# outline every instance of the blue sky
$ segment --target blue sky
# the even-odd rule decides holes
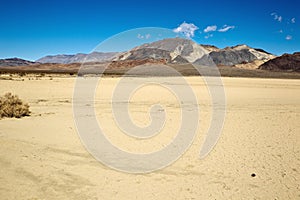
[[[87,53],[93,50],[99,43],[116,34],[130,29],[144,27],[160,27],[175,30],[184,30],[179,28],[184,21],[191,29],[186,34],[200,44],[210,44],[222,47],[244,44],[257,48],[261,48],[278,55],[286,52],[291,53],[300,50],[300,2],[296,0],[279,1],[275,0],[227,1],[203,1],[199,0],[171,1],[154,0],[150,1],[94,1],[90,0],[78,1],[59,1],[55,0],[49,1],[18,1],[14,0],[6,1],[0,0],[0,58],[17,57],[25,59],[34,60],[49,54],[71,54],[80,52]],[[136,36],[141,43],[152,41],[153,37],[148,37],[146,32]]]

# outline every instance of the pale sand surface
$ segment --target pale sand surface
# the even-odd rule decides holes
[[[52,78],[45,77],[38,80],[0,80],[0,94],[7,92],[13,92],[31,105],[32,116],[19,119],[0,119],[0,199],[128,199],[285,199],[300,199],[300,80],[240,78],[223,78],[227,100],[227,113],[221,138],[211,153],[203,160],[199,160],[199,152],[209,126],[211,113],[210,99],[206,88],[203,82],[199,82],[199,78],[191,77],[187,78],[194,90],[199,100],[200,110],[200,121],[198,133],[191,147],[182,157],[169,167],[153,173],[136,175],[114,171],[95,160],[85,149],[82,145],[77,134],[73,118],[72,103],[72,97],[75,78]],[[138,152],[150,152],[160,149],[171,140],[180,125],[180,112],[178,104],[172,94],[157,86],[149,86],[140,91],[133,97],[130,105],[132,118],[140,126],[146,125],[149,121],[149,117],[146,113],[153,102],[159,101],[166,106],[167,115],[168,119],[162,133],[149,140],[136,140],[121,134],[112,119],[109,99],[114,86],[119,78],[107,78],[100,84],[96,100],[97,117],[112,143],[127,151]],[[256,177],[251,177],[252,173],[256,173]],[[148,94],[152,95],[145,99]]]

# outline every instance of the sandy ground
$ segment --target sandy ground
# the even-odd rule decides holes
[[[204,159],[199,159],[199,152],[209,126],[211,113],[210,99],[206,88],[203,82],[199,82],[199,78],[193,77],[186,78],[192,86],[199,100],[200,112],[200,121],[198,133],[190,149],[178,160],[170,166],[156,172],[145,174],[131,174],[115,171],[95,160],[84,148],[77,134],[73,118],[72,103],[72,97],[75,78],[64,78],[54,77],[52,81],[47,77],[31,80],[25,77],[23,81],[17,80],[0,80],[0,94],[7,92],[13,92],[31,105],[32,116],[19,119],[0,119],[0,199],[145,199],[300,199],[300,80],[269,79],[223,78],[227,99],[227,113],[222,136],[213,151]],[[131,102],[132,117],[136,124],[143,125],[149,123],[149,116],[145,113],[153,102],[161,101],[166,107],[168,119],[162,133],[147,141],[136,140],[122,135],[112,120],[109,99],[118,78],[104,78],[100,85],[95,106],[98,118],[112,143],[128,151],[137,152],[147,152],[159,149],[169,142],[180,123],[179,108],[175,98],[169,92],[155,86],[150,86],[136,93]],[[146,98],[151,93],[151,98]]]

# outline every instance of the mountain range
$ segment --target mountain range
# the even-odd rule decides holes
[[[190,40],[179,38],[170,38],[147,44],[142,45],[122,54],[117,60],[124,60],[128,59],[131,60],[149,58],[159,59],[165,57],[169,63],[176,63],[181,64],[185,63],[202,64],[209,62],[208,57],[217,65],[229,66],[233,66],[238,64],[242,64],[249,63],[259,60],[265,62],[276,57],[276,56],[260,49],[255,49],[250,47],[246,45],[240,45],[232,47],[227,47],[224,49],[220,49],[214,46],[208,45],[200,45]]]
[[[246,45],[239,45],[222,49],[212,45],[200,45],[191,40],[180,38],[169,38],[150,43],[143,44],[125,52],[93,52],[89,54],[80,53],[73,55],[55,55],[42,57],[34,62],[24,60],[16,58],[10,59],[0,59],[0,66],[25,66],[37,64],[57,63],[57,64],[90,63],[112,62],[117,63],[129,63],[126,61],[151,60],[160,60],[165,63],[182,65],[191,63],[201,65],[210,65],[214,64],[220,67],[224,66],[228,66],[247,69],[251,69],[292,71],[298,72],[300,67],[299,60],[300,53],[288,54],[278,57],[261,49],[253,48]]]
[[[62,55],[46,56],[39,59],[35,62],[44,63],[59,63],[64,64],[71,63],[96,62],[128,60],[155,59],[164,59],[169,63],[183,64],[185,63],[202,64],[207,61],[207,57],[210,57],[213,62],[217,65],[231,66],[239,64],[251,63],[257,60],[263,61],[260,64],[276,57],[275,56],[261,49],[255,49],[245,45],[240,45],[232,47],[227,47],[223,49],[210,45],[199,45],[191,40],[180,38],[169,38],[151,43],[147,43],[136,47],[126,52],[111,52],[107,53],[93,52],[90,54]]]

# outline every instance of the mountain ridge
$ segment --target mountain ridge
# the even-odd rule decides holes
[[[37,62],[34,62],[27,60],[19,58],[15,58],[17,57],[13,58],[0,59],[0,66],[25,66],[34,64]]]
[[[233,66],[241,64],[250,63],[260,63],[254,61],[260,60],[265,62],[276,57],[276,56],[265,51],[260,49],[256,49],[248,46],[244,44],[242,45],[238,45],[221,49],[215,46],[211,45],[201,45],[191,40],[180,38],[168,38],[151,43],[147,43],[136,47],[122,54],[114,60],[139,59],[145,59],[145,53],[141,54],[138,54],[138,51],[142,52],[141,49],[150,49],[154,53],[150,55],[159,54],[152,49],[158,49],[163,50],[169,52],[169,54],[166,58],[170,63],[174,63],[174,61],[169,59],[169,57],[175,58],[180,55],[182,63],[176,62],[179,64],[183,64],[187,62],[194,64],[198,64],[211,66],[213,63],[219,66]],[[260,66],[256,66],[257,69]],[[134,54],[136,56],[131,56]]]
[[[48,55],[36,60],[36,62],[43,63],[54,63],[67,64],[74,63],[93,62],[102,62],[110,60],[117,54],[120,52],[93,52],[88,54],[83,53],[79,53],[72,55],[68,54]]]
[[[160,59],[165,58],[170,63],[174,63],[183,64],[187,62],[192,63],[202,63],[201,58],[206,59],[209,57],[218,65],[233,66],[238,64],[254,62],[256,60],[262,60],[265,62],[276,57],[262,49],[256,49],[243,44],[235,45],[237,46],[226,47],[222,49],[213,45],[199,44],[191,40],[177,37],[178,38],[168,38],[150,43],[145,43],[139,46],[137,46],[125,52],[93,52],[89,54],[83,54],[79,53],[74,55],[66,55],[62,54],[42,57],[36,61],[38,62],[45,63],[61,63],[66,64],[70,63],[97,62],[114,61],[130,59],[132,60],[143,59]],[[146,50],[140,50],[142,49],[148,49]],[[204,55],[210,55],[205,57]]]
[[[300,52],[296,52],[292,54],[284,54],[281,56],[268,61],[263,64],[259,67],[259,69],[273,71],[285,71],[300,72]]]

